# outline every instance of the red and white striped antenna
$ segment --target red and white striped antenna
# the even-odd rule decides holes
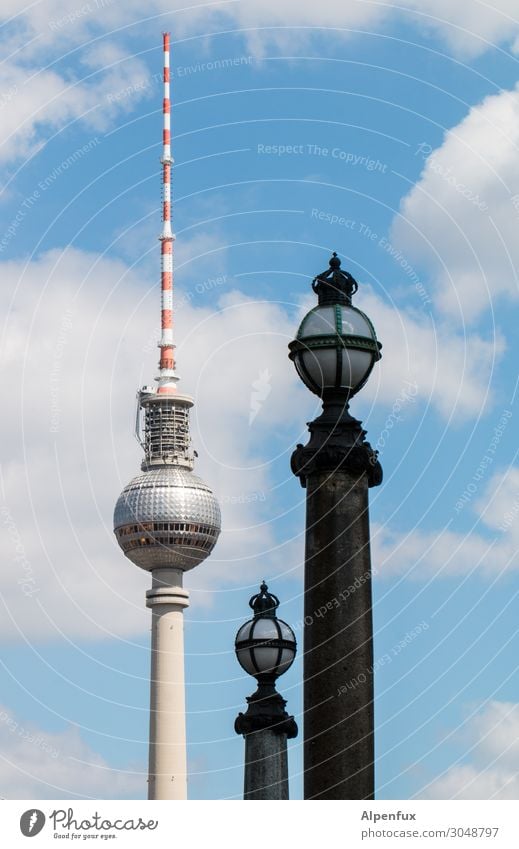
[[[160,370],[158,378],[158,394],[175,392],[178,378],[175,371],[175,363],[173,335],[173,244],[175,237],[171,228],[171,168],[174,161],[171,154],[170,99],[170,33],[163,32],[163,51],[164,63],[163,78],[164,88],[163,111],[163,151],[161,161],[163,169],[163,225],[160,237],[161,245],[161,338],[159,343],[160,351]]]

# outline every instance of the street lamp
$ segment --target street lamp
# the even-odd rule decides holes
[[[250,599],[249,604],[255,616],[242,626],[236,636],[235,649],[238,662],[246,672],[256,678],[258,685],[256,692],[247,698],[248,708],[245,714],[241,712],[235,722],[235,732],[245,737],[245,767],[244,798],[254,800],[288,799],[288,778],[287,739],[296,737],[298,730],[294,718],[285,712],[286,702],[276,690],[275,681],[292,665],[296,652],[296,638],[290,626],[275,615],[280,600],[269,591],[264,581],[260,587],[260,592]]]
[[[359,285],[350,274],[341,270],[339,257],[334,252],[327,270],[316,277],[311,284],[319,303],[303,318],[294,341],[289,344],[289,355],[305,385],[323,400],[323,412],[309,425],[310,439],[306,446],[299,444],[292,456],[291,468],[307,491],[305,573],[304,680],[304,766],[306,799],[374,799],[373,657],[372,632],[371,567],[367,488],[382,483],[382,470],[376,453],[366,441],[360,422],[349,414],[349,400],[363,387],[381,354],[374,327],[368,317],[351,303]]]
[[[295,340],[289,344],[290,355],[302,380],[310,390],[321,397],[336,391],[346,399],[351,398],[366,383],[375,363],[380,357],[381,344],[377,340],[375,330],[368,316],[351,304],[351,298],[359,286],[350,274],[340,271],[341,261],[334,252],[329,262],[330,268],[314,279],[312,287],[319,299],[318,304],[304,318],[299,327]]]

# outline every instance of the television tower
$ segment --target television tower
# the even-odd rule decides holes
[[[183,587],[183,573],[200,564],[212,551],[220,534],[221,523],[219,506],[212,491],[193,471],[194,459],[189,430],[189,411],[193,404],[193,398],[178,393],[173,336],[173,235],[171,227],[171,167],[169,65],[169,33],[163,33],[164,62],[163,141],[163,224],[161,236],[161,318],[160,361],[156,387],[146,386],[137,393],[136,435],[144,451],[140,474],[125,487],[116,504],[114,516],[114,533],[125,555],[135,564],[152,573],[152,588],[146,592],[146,605],[152,612],[149,759],[148,798],[154,800],[187,799],[183,622],[183,612],[189,603],[189,594]]]

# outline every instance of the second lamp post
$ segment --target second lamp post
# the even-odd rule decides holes
[[[256,678],[258,685],[256,692],[247,698],[248,706],[246,713],[240,713],[235,722],[235,731],[245,737],[245,765],[244,800],[286,800],[289,796],[287,740],[296,737],[298,729],[293,716],[289,716],[285,710],[286,701],[275,689],[276,680],[292,665],[296,652],[296,641],[294,633],[287,623],[277,618],[276,611],[279,605],[279,599],[269,591],[264,581],[258,593],[250,599],[249,604],[254,613],[254,617],[240,628],[236,637],[235,648],[237,659],[244,670]]]

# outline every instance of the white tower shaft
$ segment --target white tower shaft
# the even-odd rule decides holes
[[[148,799],[153,800],[187,800],[184,658],[183,611],[189,604],[189,595],[182,587],[182,571],[173,569],[159,569],[153,571],[153,586],[147,593],[147,607],[152,608],[151,673]]]

